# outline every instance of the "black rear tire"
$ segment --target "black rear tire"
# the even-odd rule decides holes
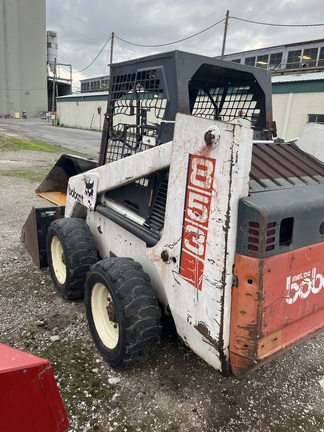
[[[99,351],[104,358],[113,368],[125,368],[133,366],[146,360],[159,343],[161,332],[161,311],[155,293],[150,283],[150,278],[143,270],[141,265],[128,258],[113,258],[102,260],[94,265],[88,274],[85,289],[85,304],[90,332]]]
[[[63,298],[70,299],[75,299],[84,297],[84,287],[87,273],[92,265],[98,261],[98,255],[92,234],[88,226],[84,220],[79,218],[63,218],[52,222],[48,229],[47,238],[47,252],[49,269],[55,286]]]

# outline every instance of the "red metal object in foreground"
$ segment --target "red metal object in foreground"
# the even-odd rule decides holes
[[[51,366],[47,360],[37,357],[16,349],[0,344],[0,428],[1,432],[29,431],[38,432],[63,432],[67,430],[69,423],[53,373]]]

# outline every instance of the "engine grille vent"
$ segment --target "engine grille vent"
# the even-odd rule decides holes
[[[166,175],[162,178],[159,189],[152,207],[151,213],[146,223],[153,229],[157,231],[161,230],[164,224],[167,194],[168,184],[168,176]]]

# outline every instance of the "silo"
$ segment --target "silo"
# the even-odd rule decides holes
[[[47,31],[47,63],[52,73],[53,71],[54,73],[54,66],[55,58],[57,62],[58,54],[58,44],[57,33],[53,31]]]

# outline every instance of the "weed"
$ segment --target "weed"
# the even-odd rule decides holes
[[[109,411],[114,413],[114,421],[121,421],[126,414],[123,406],[119,406],[118,401],[113,399],[117,389],[112,387],[97,374],[96,367],[91,350],[84,349],[80,341],[76,341],[69,343],[64,341],[52,344],[41,351],[41,356],[49,359],[58,383],[62,397],[72,425],[74,419],[78,418],[78,422],[82,424],[91,423],[91,431],[103,432],[100,416],[98,419],[93,418],[93,413],[98,410],[100,406],[105,406],[109,407]]]
[[[0,136],[0,151],[15,151],[24,150],[41,151],[45,152],[52,153],[62,152],[62,148],[58,146],[52,145],[36,140],[30,141],[26,141],[18,139],[12,137],[8,137]]]
[[[33,182],[41,183],[46,175],[43,173],[28,171],[0,171],[0,175],[2,176],[13,177],[18,177],[23,178],[29,180]]]

